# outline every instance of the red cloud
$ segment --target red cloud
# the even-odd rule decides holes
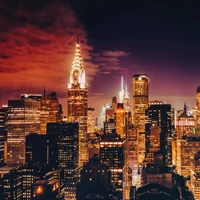
[[[0,35],[0,47],[1,51],[0,56],[0,103],[6,103],[8,98],[14,97],[26,92],[32,93],[42,91],[43,86],[46,86],[47,90],[54,90],[60,93],[65,93],[74,53],[77,33],[81,33],[81,49],[83,58],[88,61],[83,63],[89,80],[91,80],[98,70],[98,68],[94,63],[90,62],[91,56],[90,52],[93,48],[87,44],[87,34],[82,26],[77,19],[73,11],[65,5],[54,3],[37,12],[33,13],[20,8],[13,12],[8,8],[4,7],[5,15],[1,16],[0,21],[2,25]]]

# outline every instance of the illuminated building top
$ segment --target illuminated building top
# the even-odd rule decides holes
[[[119,93],[119,103],[123,103],[124,96],[124,92],[123,79],[123,75],[121,78],[121,91]]]
[[[68,88],[71,88],[71,85],[74,84],[80,84],[80,88],[85,88],[86,80],[85,75],[85,71],[83,67],[82,56],[81,56],[79,40],[78,38],[77,40],[75,52],[74,60],[72,64],[72,69],[70,75],[70,83],[68,84]]]

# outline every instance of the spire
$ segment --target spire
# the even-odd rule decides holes
[[[76,84],[80,84],[81,89],[82,88],[85,88],[86,80],[84,67],[83,69],[83,65],[82,58],[80,48],[79,33],[77,36],[77,40],[76,45],[74,59],[72,63],[72,67],[70,75],[70,82],[68,86],[70,88],[72,83]]]
[[[123,91],[124,90],[123,85],[123,75],[121,78],[121,91]]]
[[[123,75],[121,78],[121,89],[119,93],[119,103],[123,103],[124,96],[124,92],[123,79]]]
[[[127,83],[125,86],[125,91],[124,98],[129,98],[128,94]]]
[[[185,102],[184,105],[184,113],[187,113],[187,107]]]

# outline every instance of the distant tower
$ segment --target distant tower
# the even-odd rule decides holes
[[[137,129],[138,137],[137,141],[139,146],[139,153],[138,151],[139,161],[137,162],[141,163],[144,159],[145,153],[145,111],[148,107],[149,99],[149,91],[148,87],[149,83],[149,79],[147,75],[143,74],[137,74],[132,77],[133,94],[133,123],[134,125]]]
[[[128,94],[127,84],[126,84],[124,96],[123,102],[124,104],[124,108],[125,112],[129,112],[131,107],[129,93]]]
[[[87,117],[88,97],[88,93],[85,75],[85,71],[83,67],[82,57],[81,56],[80,49],[79,38],[77,38],[74,61],[73,60],[70,76],[70,80],[68,86],[68,121],[71,122],[78,122],[79,124],[79,166],[82,166],[84,162],[88,162],[88,157],[87,136]]]

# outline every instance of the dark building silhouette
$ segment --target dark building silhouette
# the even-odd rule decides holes
[[[54,167],[56,169],[62,168],[64,170],[65,186],[66,190],[65,197],[68,198],[76,198],[76,186],[78,179],[78,147],[79,149],[78,142],[78,132],[79,128],[78,123],[48,123],[47,126],[48,148],[48,163]]]
[[[41,164],[46,164],[47,162],[47,135],[42,135],[35,133],[31,134],[26,136],[26,163],[33,162],[39,162]]]
[[[96,155],[91,158],[90,158],[89,162],[84,165],[83,164],[83,169],[81,171],[81,177],[80,182],[77,187],[77,200],[81,200],[89,198],[92,193],[93,195],[92,199],[93,198],[101,197],[102,198],[106,198],[110,195],[112,194],[112,190],[111,177],[111,170],[110,172],[109,166],[104,163],[103,163]]]
[[[149,107],[146,111],[147,120],[146,127],[146,153],[150,152],[149,151],[150,137],[150,128],[151,128],[153,124],[155,127],[159,127],[160,131],[160,151],[163,153],[164,157],[164,163],[167,164],[171,165],[172,163],[172,131],[174,127],[173,121],[174,113],[172,109],[170,104],[163,104],[163,103],[159,101],[155,101],[150,103]],[[153,136],[152,139],[154,138]]]
[[[173,194],[172,190],[157,183],[149,183],[137,189],[136,194],[135,200],[167,200],[175,200],[174,194]]]

